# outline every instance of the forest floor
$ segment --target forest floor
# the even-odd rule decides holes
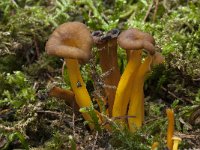
[[[154,0],[146,2],[142,0],[130,1],[125,0],[107,1],[99,0],[95,1],[85,0],[76,1],[70,0],[48,0],[44,1],[40,0],[5,0],[0,2],[0,116],[0,149],[6,150],[13,149],[53,150],[70,149],[74,150],[79,149],[105,150],[120,149],[136,149],[140,150],[151,149],[152,144],[157,141],[159,145],[158,149],[166,149],[166,145],[167,127],[168,123],[166,113],[166,108],[173,108],[175,115],[175,135],[182,139],[179,149],[200,149],[200,47],[200,13],[199,15],[200,2],[195,0],[187,1],[178,1]],[[128,128],[122,129],[117,125],[112,117],[106,117],[105,123],[111,126],[112,132],[105,128],[105,126],[94,121],[96,130],[91,131],[88,125],[84,120],[75,103],[69,104],[63,99],[50,96],[50,90],[55,86],[65,89],[71,89],[67,69],[63,68],[63,59],[47,55],[45,51],[45,45],[50,35],[56,27],[65,22],[78,21],[85,23],[91,31],[101,30],[107,32],[115,28],[122,31],[132,27],[137,28],[152,35],[155,39],[156,43],[156,48],[162,53],[165,58],[165,62],[157,67],[154,67],[145,82],[144,86],[145,104],[145,120],[141,129],[139,129],[134,133],[130,133]],[[92,48],[93,56],[91,60],[86,64],[81,66],[81,73],[93,102],[93,107],[99,110],[94,96],[99,88],[94,86],[94,84],[99,85],[98,82],[102,80],[102,72],[99,63],[99,57],[97,53],[97,48]],[[127,63],[127,59],[126,52],[122,49],[118,47],[118,63],[122,75]]]

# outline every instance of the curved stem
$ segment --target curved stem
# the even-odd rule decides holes
[[[72,89],[75,95],[76,102],[80,108],[85,107],[90,107],[92,103],[91,99],[87,90],[84,82],[81,76],[81,74],[79,68],[78,60],[76,59],[65,59],[66,64],[68,71],[68,73],[71,84]],[[83,116],[86,121],[91,121],[91,119],[90,115],[86,113],[82,113]],[[91,124],[89,124],[91,130],[92,129],[95,127]]]
[[[141,56],[142,50],[138,50],[136,51],[132,51],[130,55],[130,58],[126,67],[123,74],[122,75],[119,82],[117,89],[112,113],[113,117],[120,117],[125,116],[127,111],[127,107],[129,102],[132,86],[133,85],[132,82],[131,82],[135,75],[138,68],[139,68],[141,61]]]
[[[152,57],[150,54],[140,66],[136,74],[135,78],[132,79],[132,83],[133,85],[131,93],[130,102],[128,112],[128,116],[136,116],[133,118],[129,118],[128,121],[129,127],[131,132],[133,132],[138,128],[142,126],[142,123],[144,119],[144,96],[143,87],[146,74],[150,71],[150,65],[152,62]]]

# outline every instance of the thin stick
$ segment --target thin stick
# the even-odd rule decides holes
[[[154,23],[156,19],[156,15],[158,10],[159,0],[155,0],[155,8],[153,16],[153,21]]]
[[[149,6],[149,7],[143,20],[143,22],[146,22],[147,17],[148,17],[153,5],[153,1]]]
[[[175,94],[168,90],[166,88],[162,86],[161,89],[163,90],[176,99],[178,99],[183,102],[186,102],[183,100],[182,99],[182,98],[177,97]],[[192,104],[192,102],[188,99],[184,99],[188,102]]]
[[[198,79],[191,79],[194,81],[200,81],[200,78],[196,78]]]
[[[95,137],[95,139],[93,145],[92,150],[95,150],[96,143],[98,138],[98,132],[97,130]]]
[[[73,109],[72,122],[73,134],[75,138],[75,106],[74,108],[75,104],[74,106],[75,102],[73,100]]]

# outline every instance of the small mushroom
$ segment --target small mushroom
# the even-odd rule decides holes
[[[173,149],[171,150],[178,150],[178,146],[182,140],[181,138],[175,136],[174,135],[172,139],[173,141]]]
[[[76,102],[79,106],[80,108],[84,107],[88,107],[91,106],[92,102],[81,75],[79,67],[79,62],[85,62],[90,58],[91,54],[91,49],[93,42],[93,40],[89,30],[88,29],[85,25],[79,22],[69,22],[61,25],[55,29],[49,38],[47,42],[45,47],[46,51],[49,55],[53,55],[61,57],[63,57],[66,63],[67,69],[68,69],[68,73],[71,84],[72,89],[75,95]],[[83,113],[83,117],[88,121],[91,121],[91,117],[86,113]],[[93,125],[89,124],[89,125],[92,130],[93,126]]]
[[[174,113],[172,109],[166,109],[166,112],[168,120],[167,136],[167,146],[169,150],[171,150],[173,147],[173,139],[172,138],[174,134]]]
[[[75,110],[76,108],[78,111],[78,106],[77,106],[74,93],[70,90],[66,90],[56,86],[53,87],[53,89],[52,87],[48,93],[48,95],[59,99],[63,99],[66,103],[68,105],[72,107],[75,106]]]
[[[159,143],[158,142],[154,142],[152,145],[151,150],[157,150],[159,145]]]
[[[127,111],[127,108],[131,95],[132,88],[134,83],[132,82],[135,77],[136,73],[138,70],[141,64],[142,54],[142,49],[144,49],[149,52],[150,56],[155,54],[155,48],[154,46],[155,42],[152,36],[146,33],[140,31],[136,29],[130,29],[125,31],[124,31],[120,34],[118,38],[118,42],[119,46],[126,50],[130,50],[130,55],[128,61],[128,63],[120,79],[117,89],[113,108],[113,117],[118,117],[126,115]],[[139,99],[143,98],[143,94],[142,96],[140,91],[139,95],[141,98]],[[129,120],[133,119],[133,117],[132,116]],[[132,107],[130,105],[129,109]],[[128,113],[131,114],[131,113],[132,112]],[[130,115],[133,116],[135,115]]]
[[[102,69],[102,72],[105,73],[110,72],[106,76],[104,81],[105,85],[105,91],[108,101],[108,107],[110,117],[112,114],[112,110],[116,92],[116,89],[111,87],[117,87],[120,77],[120,71],[118,66],[117,55],[117,38],[119,34],[119,30],[118,29],[114,29],[105,34],[104,36],[102,32],[98,31],[93,32],[93,38],[96,45],[99,50],[99,62]]]

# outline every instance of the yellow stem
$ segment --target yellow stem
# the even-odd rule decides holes
[[[76,102],[80,108],[85,107],[90,107],[92,103],[91,99],[87,90],[84,82],[81,76],[80,70],[79,67],[78,60],[76,59],[65,59],[66,64],[68,71],[68,73],[71,84],[72,89],[75,95]],[[83,116],[86,121],[91,121],[91,119],[90,115],[86,113],[82,113]],[[91,124],[89,124],[90,128],[92,129],[95,127]]]
[[[178,148],[179,142],[175,141],[177,142],[174,142],[173,146],[173,150],[178,150]]]
[[[130,102],[128,112],[128,116],[132,116],[135,118],[129,118],[128,121],[129,127],[131,132],[133,132],[138,128],[142,126],[142,123],[144,119],[144,97],[143,88],[145,77],[145,76],[150,70],[150,65],[152,62],[152,57],[150,54],[140,66],[136,74],[135,78],[132,79],[132,83],[133,85],[131,93]]]
[[[122,117],[123,115],[123,119],[121,120],[124,120],[124,116],[126,115],[127,111],[127,107],[129,102],[132,86],[132,81],[131,83],[133,76],[134,78],[135,72],[138,68],[141,62],[141,56],[142,50],[138,50],[136,51],[132,51],[132,54],[131,52],[130,57],[127,65],[124,71],[124,72],[121,77],[118,85],[115,97],[114,106],[113,104],[113,109],[112,113],[113,117]]]
[[[168,121],[167,136],[167,146],[169,150],[172,150],[173,144],[173,140],[172,139],[174,132],[174,113],[172,109],[166,109],[166,110]]]
[[[178,137],[174,137],[172,138],[173,140],[173,150],[178,150],[178,147],[180,143],[182,140],[182,139]]]
[[[154,142],[151,148],[151,150],[157,150],[159,145],[159,143],[158,142]]]

